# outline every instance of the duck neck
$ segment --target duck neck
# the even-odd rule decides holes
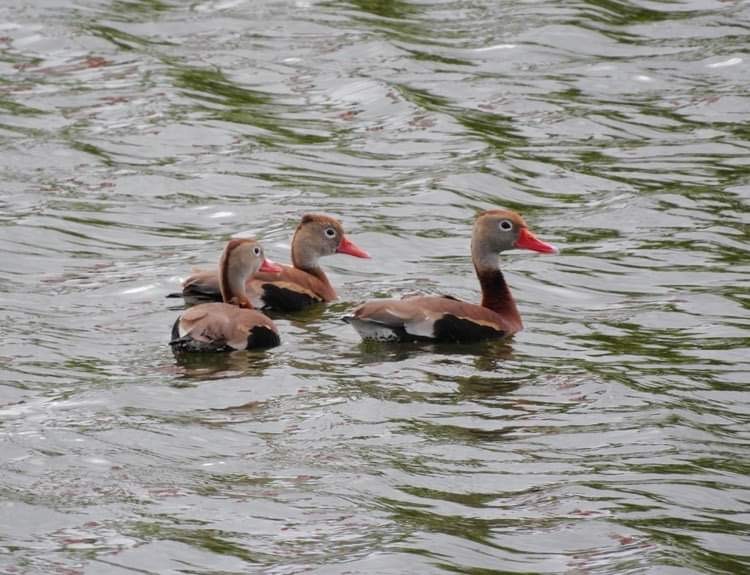
[[[318,292],[318,295],[322,297],[326,301],[331,301],[336,299],[337,295],[325,272],[319,266],[309,267],[302,270],[318,279],[318,284],[314,291]]]
[[[242,308],[253,309],[246,292],[245,286],[246,280],[249,274],[242,273],[238,270],[234,269],[231,260],[223,262],[220,269],[220,289],[222,296],[223,302],[233,305],[237,305]]]
[[[319,255],[305,245],[303,241],[298,241],[296,233],[292,241],[291,255],[293,267],[315,277],[320,283],[319,289],[323,291],[318,294],[323,297],[326,301],[330,301],[336,298],[336,293],[327,276],[319,264]]]
[[[320,270],[321,275],[323,273],[319,266],[319,256],[300,235],[299,229],[293,237],[291,247],[291,253],[292,263],[295,268],[317,275],[314,270]]]
[[[503,316],[506,320],[521,324],[520,315],[509,287],[499,266],[497,254],[472,246],[472,253],[476,274],[480,283],[482,294],[481,305]]]

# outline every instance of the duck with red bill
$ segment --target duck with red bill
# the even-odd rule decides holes
[[[281,272],[272,273],[261,270],[248,280],[247,291],[255,307],[283,312],[299,311],[313,304],[334,301],[338,295],[320,265],[321,258],[336,254],[344,254],[360,258],[369,258],[369,254],[347,237],[339,220],[327,214],[306,214],[302,218],[295,231],[291,244],[291,265],[280,264]],[[183,296],[188,303],[221,300],[218,274],[211,269],[193,272],[184,282],[181,294],[170,294],[170,298]]]
[[[363,339],[387,341],[417,341],[468,342],[509,337],[523,328],[521,317],[513,297],[499,266],[499,253],[515,248],[526,249],[544,253],[558,253],[556,247],[537,238],[529,229],[521,216],[510,210],[491,210],[479,214],[474,223],[471,245],[472,260],[481,286],[482,297],[480,305],[462,301],[449,296],[407,296],[401,299],[377,299],[366,302],[355,309],[351,315],[342,319],[351,324]]]
[[[246,292],[247,279],[263,270],[269,273],[279,273],[281,268],[264,257],[263,248],[257,241],[250,239],[232,239],[227,243],[219,262],[219,279],[222,302],[205,303],[192,307],[181,314],[173,324],[170,345],[175,352],[220,352],[272,347],[280,344],[278,331],[273,321],[262,313],[254,309]]]

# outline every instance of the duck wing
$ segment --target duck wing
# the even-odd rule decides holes
[[[352,316],[345,318],[365,339],[418,340],[427,340],[457,342],[465,342],[506,337],[522,328],[505,319],[499,314],[482,306],[444,296],[413,296],[406,299],[371,300],[355,309]]]

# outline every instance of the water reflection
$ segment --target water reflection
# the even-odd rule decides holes
[[[273,358],[265,351],[254,351],[243,351],[219,353],[175,353],[174,357],[176,366],[174,370],[175,376],[169,384],[176,387],[196,385],[204,381],[232,377],[261,377],[268,368],[273,365]]]
[[[464,344],[453,343],[413,342],[396,343],[367,340],[359,342],[356,347],[359,353],[349,355],[358,365],[364,365],[386,361],[400,362],[408,359],[429,356],[452,356],[471,357],[477,370],[486,371],[494,371],[505,361],[513,357],[511,344],[504,341],[492,341]]]

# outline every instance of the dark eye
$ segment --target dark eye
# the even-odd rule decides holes
[[[257,246],[253,248],[253,254],[256,256],[260,256],[261,254],[261,248]]]
[[[504,231],[509,231],[513,229],[513,223],[509,220],[502,220],[499,224],[500,229]]]
[[[330,238],[332,238],[336,236],[336,231],[332,228],[327,228],[325,231],[325,235]]]

